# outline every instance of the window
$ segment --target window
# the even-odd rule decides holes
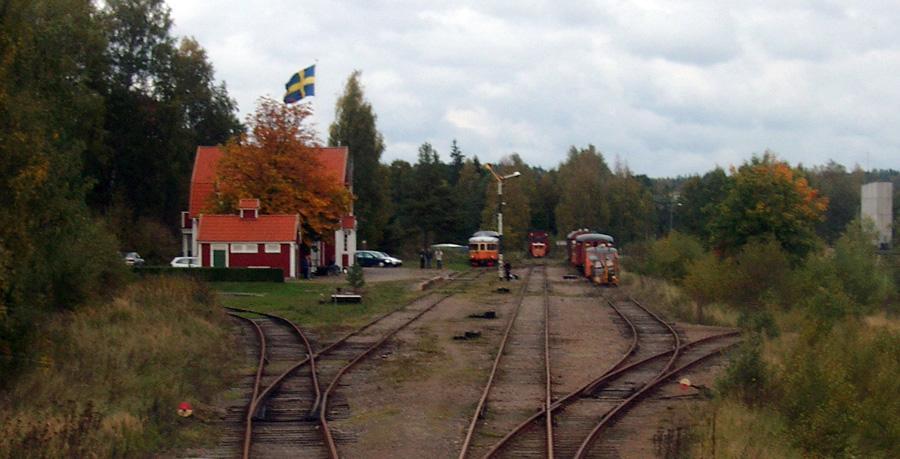
[[[265,253],[281,253],[281,244],[275,243],[269,243],[265,244]]]
[[[240,244],[236,243],[231,245],[231,253],[258,253],[258,244]]]

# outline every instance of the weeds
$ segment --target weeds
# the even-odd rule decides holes
[[[200,420],[206,414],[203,409],[225,388],[234,364],[227,318],[204,286],[182,279],[158,278],[135,283],[108,303],[87,307],[54,318],[41,329],[42,336],[54,338],[41,340],[33,353],[48,365],[34,368],[16,379],[0,406],[0,457],[101,457],[142,456],[191,441],[209,439],[210,431]],[[188,419],[178,418],[174,411],[181,400],[194,403],[197,417]]]

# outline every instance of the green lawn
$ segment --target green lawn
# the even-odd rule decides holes
[[[423,293],[412,289],[409,281],[392,281],[366,285],[362,304],[333,304],[327,301],[337,285],[308,282],[268,283],[258,282],[223,282],[209,283],[212,289],[220,293],[220,303],[224,306],[243,308],[280,315],[302,326],[320,328],[332,328],[360,326],[373,317],[401,307]],[[229,295],[228,292],[259,294],[261,296],[241,296]],[[320,303],[320,299],[325,299],[326,303]]]

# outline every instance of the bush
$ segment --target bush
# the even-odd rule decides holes
[[[696,238],[690,235],[672,231],[666,237],[652,241],[642,241],[628,245],[628,269],[643,274],[662,278],[679,283],[683,280],[687,273],[691,262],[703,256],[705,252],[701,242]]]
[[[282,268],[178,268],[162,266],[137,267],[133,271],[142,277],[162,275],[188,277],[209,282],[274,282],[281,283],[285,281]]]
[[[195,406],[195,415],[204,419],[213,415],[208,407],[234,377],[237,353],[229,331],[229,320],[204,285],[185,279],[156,277],[134,283],[110,302],[60,314],[44,323],[40,330],[41,336],[53,338],[40,341],[34,351],[39,363],[25,373],[10,387],[8,397],[0,399],[0,457],[146,457],[165,448],[181,446],[199,435],[212,435],[211,428],[203,423],[179,418],[175,412],[178,402],[189,401]]]
[[[854,320],[842,322],[827,330],[811,327],[804,332],[803,340],[797,345],[778,374],[778,382],[783,395],[777,407],[788,422],[794,440],[798,446],[818,456],[900,457],[900,400],[895,395],[900,392],[900,352],[900,335],[884,330],[873,330]]]
[[[348,271],[347,276],[347,281],[351,288],[356,289],[361,289],[365,285],[364,274],[362,267],[358,263],[354,263],[356,264],[351,265]]]
[[[735,398],[749,406],[759,406],[767,400],[771,388],[769,382],[769,371],[766,364],[762,358],[761,349],[761,337],[756,334],[751,334],[747,341],[742,344],[731,360],[724,374],[716,383],[717,389],[727,396]]]

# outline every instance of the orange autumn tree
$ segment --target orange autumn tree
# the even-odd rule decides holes
[[[324,173],[315,151],[320,145],[314,130],[304,123],[313,111],[305,104],[287,105],[264,96],[259,102],[255,113],[247,117],[250,134],[231,139],[223,148],[223,158],[218,162],[216,187],[219,201],[210,210],[217,212],[235,212],[240,198],[259,198],[262,214],[300,214],[304,236],[323,235],[337,227],[340,217],[349,211],[352,196],[342,183]]]
[[[749,162],[736,169],[732,168],[732,174],[724,199],[717,207],[715,216],[710,223],[710,232],[713,245],[721,254],[730,255],[736,253],[748,242],[754,239],[771,238],[778,242],[785,251],[801,258],[816,246],[815,224],[823,219],[829,200],[819,195],[818,191],[810,186],[799,170],[792,169],[786,162],[778,160],[774,154],[767,152],[760,158],[756,156]]]

